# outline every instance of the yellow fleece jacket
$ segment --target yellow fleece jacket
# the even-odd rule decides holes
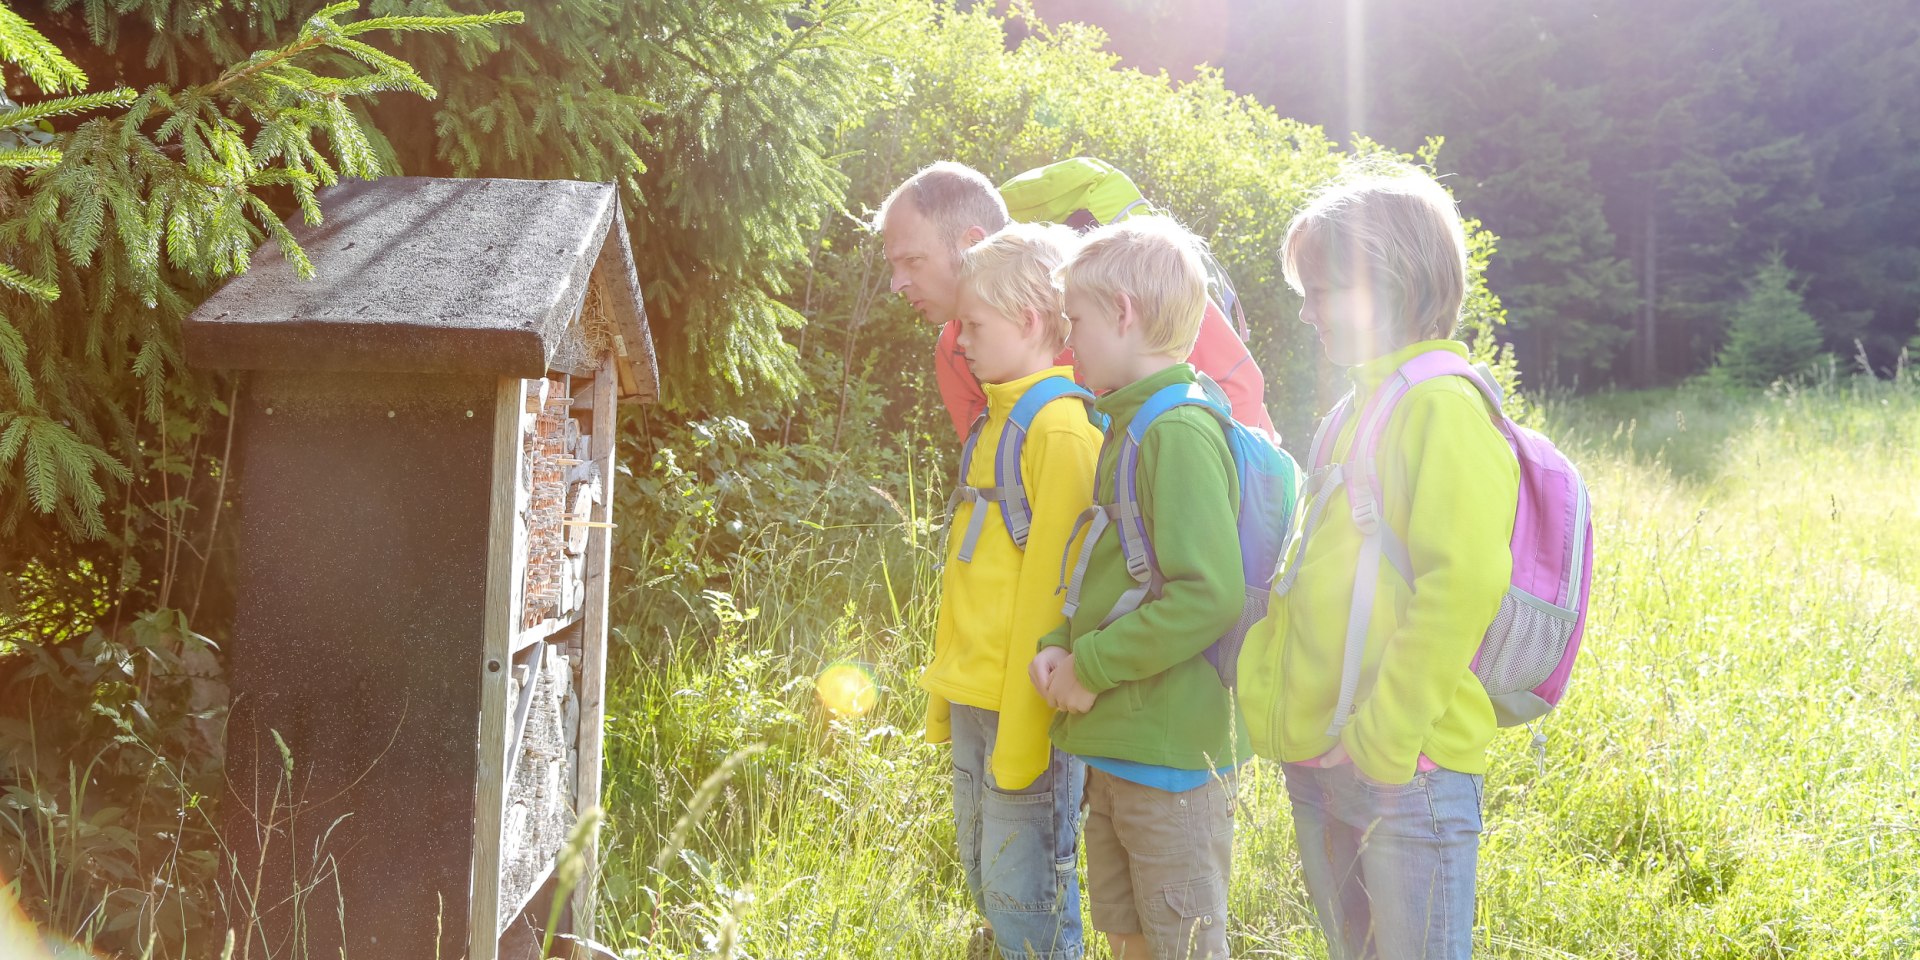
[[[1469,665],[1508,588],[1518,485],[1518,464],[1477,389],[1458,377],[1442,377],[1418,385],[1401,400],[1382,437],[1378,462],[1384,494],[1383,517],[1407,546],[1414,578],[1411,587],[1389,563],[1381,563],[1352,718],[1339,737],[1362,774],[1382,783],[1411,781],[1422,753],[1444,769],[1484,774],[1487,747],[1497,727],[1492,705]],[[1301,568],[1290,595],[1271,597],[1267,616],[1250,630],[1239,661],[1239,695],[1256,753],[1287,762],[1305,761],[1332,749],[1336,740],[1325,735],[1337,704],[1353,583],[1363,536],[1352,521],[1345,486],[1333,496],[1316,535],[1288,560]],[[1406,359],[1436,349],[1466,354],[1456,341],[1425,341],[1352,369],[1356,398],[1368,398]],[[1345,461],[1358,416],[1352,416],[1331,451],[1335,463]]]
[[[1071,397],[1052,401],[1036,415],[1023,445],[1021,469],[1031,508],[1031,523],[1025,551],[1015,545],[995,504],[962,503],[951,517],[933,659],[919,682],[930,694],[926,731],[928,742],[944,742],[950,738],[949,702],[999,712],[998,733],[990,755],[990,770],[998,788],[1012,790],[1027,787],[1046,769],[1050,752],[1049,727],[1054,713],[1031,684],[1027,671],[1040,638],[1064,622],[1057,587],[1061,558],[1067,551],[1075,519],[1091,504],[1101,431],[1090,423],[1085,402]],[[983,385],[988,401],[988,419],[976,444],[967,484],[994,487],[995,456],[1012,408],[1030,386],[1048,376],[1072,377],[1071,367],[1056,366],[1008,383]],[[988,510],[972,561],[963,563],[956,556],[974,509]]]

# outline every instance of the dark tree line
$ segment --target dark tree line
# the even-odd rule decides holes
[[[1444,135],[1442,162],[1466,208],[1502,239],[1487,276],[1507,308],[1523,367],[1536,379],[1565,384],[1658,384],[1697,372],[1712,364],[1750,284],[1779,252],[1830,350],[1852,357],[1857,339],[1877,365],[1890,365],[1920,322],[1920,4],[1912,0],[1715,0],[1691,5],[1642,0],[1230,0],[1220,63],[1229,86],[1337,135],[1357,132],[1396,146]],[[1109,16],[1141,16],[1119,3]]]

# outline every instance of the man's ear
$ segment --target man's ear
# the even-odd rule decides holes
[[[982,241],[988,236],[988,232],[982,227],[978,225],[967,227],[961,238],[961,249],[968,249]]]

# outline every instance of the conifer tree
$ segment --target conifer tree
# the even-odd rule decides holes
[[[207,413],[225,413],[214,382],[185,368],[178,323],[213,284],[245,269],[255,248],[270,236],[304,274],[312,268],[282,223],[290,209],[310,223],[321,217],[314,193],[342,177],[375,177],[391,168],[356,105],[379,93],[433,98],[437,91],[414,68],[361,37],[419,32],[473,36],[522,19],[518,13],[350,18],[357,2],[320,7],[272,46],[188,85],[110,86],[89,93],[90,77],[32,24],[12,10],[0,10],[0,56],[48,98],[0,108],[0,349],[0,623],[8,637],[20,632],[7,612],[22,591],[35,601],[28,628],[84,629],[98,609],[132,590],[145,603],[185,603],[188,569],[195,569],[194,595],[204,582],[204,563],[188,565],[186,556],[209,551],[211,534],[195,522],[216,505]]]
[[[1793,273],[1787,266],[1777,250],[1749,281],[1745,298],[1732,313],[1727,340],[1718,356],[1714,372],[1737,384],[1762,387],[1780,378],[1805,373],[1820,354],[1823,337],[1813,317],[1805,308],[1803,296],[1795,286]]]

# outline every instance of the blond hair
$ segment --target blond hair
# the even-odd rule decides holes
[[[1004,201],[993,183],[977,170],[954,161],[939,161],[924,167],[893,190],[881,205],[874,218],[874,227],[884,230],[888,214],[903,202],[931,221],[939,238],[957,258],[964,245],[963,238],[968,228],[978,226],[989,235],[1004,228],[1011,220]]]
[[[1191,352],[1201,326],[1207,304],[1206,275],[1200,251],[1204,242],[1167,216],[1137,216],[1090,232],[1080,250],[1054,274],[1064,289],[1073,289],[1104,303],[1113,303],[1123,295],[1129,299],[1143,330],[1145,347],[1155,354],[1184,360]]]
[[[1467,284],[1467,250],[1463,224],[1452,196],[1429,175],[1404,163],[1373,167],[1321,191],[1290,223],[1280,256],[1285,280],[1296,292],[1304,293],[1303,273],[1319,282],[1342,287],[1367,287],[1388,305],[1403,340],[1452,338],[1459,322]]]
[[[1052,275],[1068,258],[1079,241],[1071,229],[1056,225],[1013,223],[963,252],[958,282],[998,314],[1019,320],[1029,308],[1039,315],[1042,334],[1055,351],[1064,346],[1069,332],[1062,294]]]

